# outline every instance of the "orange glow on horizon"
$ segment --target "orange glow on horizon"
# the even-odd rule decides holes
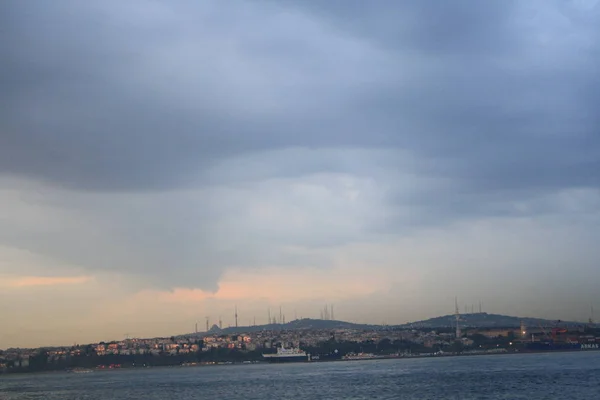
[[[171,291],[152,292],[160,301],[181,303],[198,302],[209,299],[222,300],[263,299],[270,301],[280,301],[284,300],[295,301],[325,297],[329,298],[333,297],[342,298],[368,295],[386,289],[389,284],[384,279],[366,274],[355,275],[333,271],[295,271],[283,272],[281,270],[276,273],[261,271],[263,273],[251,273],[229,272],[223,277],[216,292],[212,293],[198,289],[180,288],[175,288]]]
[[[40,286],[65,285],[81,284],[89,282],[93,278],[88,276],[64,277],[46,277],[30,276],[28,277],[23,277],[11,280],[8,281],[8,286],[14,288],[18,288]]]

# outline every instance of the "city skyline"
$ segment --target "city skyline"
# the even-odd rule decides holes
[[[7,0],[0,3],[0,20],[5,32],[0,47],[5,62],[0,84],[0,348],[89,342],[131,334],[150,337],[189,332],[209,320],[235,324],[233,309],[238,306],[239,323],[279,314],[317,317],[325,304],[335,304],[335,319],[373,323],[401,323],[454,313],[456,295],[462,307],[483,302],[485,312],[586,322],[592,305],[600,306],[600,246],[600,152],[599,117],[600,8],[598,1],[461,1],[449,4],[431,0],[347,4],[306,0],[247,2],[54,1],[50,4]]]
[[[329,321],[333,323],[352,324],[348,326],[342,325],[334,329],[355,329],[362,330],[361,325],[379,326],[383,328],[387,326],[400,327],[402,331],[410,331],[414,324],[415,328],[431,327],[431,329],[452,328],[458,326],[457,337],[460,336],[461,326],[469,330],[486,329],[494,331],[496,329],[515,329],[515,319],[520,320],[520,328],[530,328],[536,332],[547,332],[554,326],[564,326],[591,327],[598,326],[593,307],[590,305],[590,313],[585,321],[569,321],[552,318],[540,318],[533,316],[503,316],[502,314],[488,313],[481,302],[477,304],[464,305],[464,313],[460,311],[460,307],[456,297],[455,312],[431,317],[421,321],[408,321],[397,323],[389,323],[385,321],[373,322],[357,320],[353,321],[332,318],[330,314],[325,313],[325,308],[318,310],[319,316],[315,317],[309,313],[309,316],[297,315],[297,310],[293,311],[294,317],[286,319],[285,313],[281,307],[282,314],[271,317],[271,309],[267,308],[267,317],[263,318],[254,315],[248,319],[248,324],[235,324],[239,316],[236,305],[232,311],[230,323],[223,324],[223,319],[221,314],[216,321],[210,316],[204,316],[205,329],[199,329],[200,319],[194,323],[193,329],[159,335],[144,336],[129,332],[125,333],[120,337],[104,338],[89,342],[57,343],[46,343],[28,347],[22,346],[13,346],[12,348],[32,349],[43,348],[78,346],[101,343],[121,342],[132,339],[138,340],[165,339],[177,337],[183,340],[199,337],[220,335],[221,330],[225,333],[242,335],[259,332],[252,328],[271,327],[268,331],[282,331],[277,326],[285,327],[283,331],[291,331],[306,330],[308,325],[300,323],[300,328],[293,322],[304,321]],[[499,326],[498,318],[508,317],[511,322]],[[477,317],[481,315],[486,315],[482,326],[480,318],[475,322],[470,320],[471,316]],[[307,329],[310,331],[327,331],[326,327]],[[327,312],[331,311],[333,304],[327,304]],[[0,347],[0,351],[9,349]],[[496,318],[492,323],[491,317]],[[364,332],[370,332],[367,328]],[[439,319],[444,317],[445,321]]]

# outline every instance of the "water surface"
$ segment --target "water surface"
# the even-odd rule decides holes
[[[0,376],[0,400],[22,399],[69,400],[142,399],[146,400],[171,399],[214,399],[225,398],[229,400],[276,399],[564,399],[600,399],[600,352],[460,357],[426,359],[389,360],[277,365],[248,365],[162,368],[97,372],[86,374],[52,373]]]

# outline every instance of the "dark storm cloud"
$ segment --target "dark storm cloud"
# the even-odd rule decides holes
[[[3,3],[4,27],[1,44],[5,67],[1,77],[0,171],[39,179],[77,189],[111,190],[157,190],[193,185],[215,162],[259,151],[304,146],[312,148],[384,148],[408,151],[418,160],[413,167],[424,174],[453,179],[458,191],[474,201],[494,195],[510,198],[520,193],[557,190],[570,187],[597,187],[600,182],[599,83],[598,77],[600,28],[598,7],[585,11],[567,3],[543,2],[527,5],[514,1],[386,2],[297,1],[242,3],[166,3],[148,11],[142,3],[57,2],[36,4],[12,1]],[[267,173],[275,175],[295,175],[319,170],[360,172],[360,158],[350,167],[308,157]],[[347,40],[372,51],[373,58],[354,60],[334,44]],[[253,67],[264,80],[245,86],[245,80],[254,81]],[[339,39],[328,41],[314,32]],[[298,26],[285,26],[282,21],[294,21]],[[228,46],[235,47],[233,59]]]

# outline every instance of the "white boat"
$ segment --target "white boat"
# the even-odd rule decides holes
[[[75,368],[71,370],[70,371],[70,372],[78,374],[90,373],[95,372],[91,369],[83,368]]]
[[[275,362],[273,363],[282,362],[303,362],[309,360],[309,355],[304,351],[298,348],[286,348],[282,345],[281,347],[277,348],[277,353],[271,354],[263,354],[263,358],[264,358],[269,362]]]

